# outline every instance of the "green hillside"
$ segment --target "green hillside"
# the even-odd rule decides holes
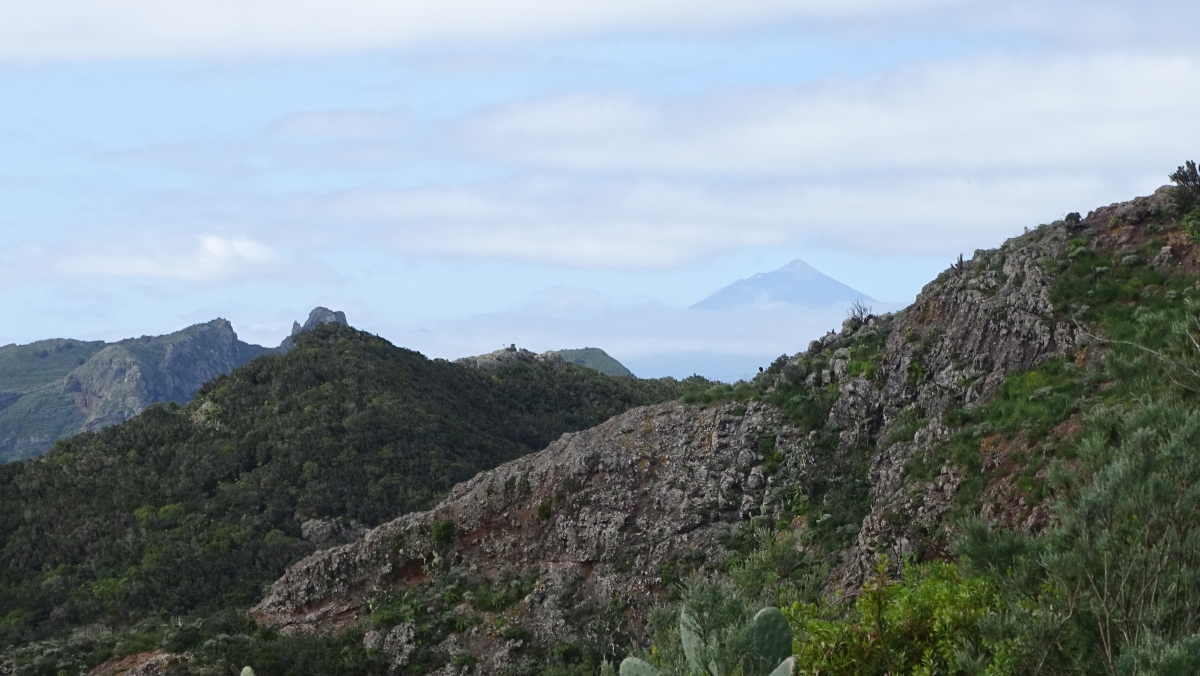
[[[12,645],[98,621],[124,625],[149,616],[247,607],[288,564],[314,548],[301,537],[301,522],[316,517],[341,517],[372,525],[430,505],[454,484],[505,461],[540,449],[564,432],[586,428],[634,406],[679,397],[684,385],[673,380],[651,381],[612,377],[570,365],[552,370],[531,359],[488,373],[398,348],[380,338],[331,323],[298,336],[290,354],[265,356],[205,385],[188,406],[156,405],[124,424],[62,440],[43,458],[0,466],[0,567],[5,573],[0,591],[0,645]]]
[[[633,377],[634,374],[618,361],[599,348],[586,347],[579,349],[570,349],[558,350],[557,352],[564,360],[577,365],[587,367],[612,376],[620,376]]]

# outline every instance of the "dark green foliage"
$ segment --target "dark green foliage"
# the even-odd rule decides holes
[[[887,333],[883,331],[863,328],[854,334],[850,348],[850,361],[847,367],[847,374],[851,377],[863,376],[868,380],[874,381],[879,373],[883,358],[883,350],[886,343]]]
[[[434,522],[432,526],[432,532],[435,545],[440,548],[448,548],[453,542],[456,532],[456,527],[455,522],[448,520]]]
[[[797,385],[781,385],[765,396],[765,400],[779,407],[792,422],[802,429],[810,431],[823,428],[828,418],[830,410],[838,395],[836,385],[821,387],[815,387],[799,384]]]
[[[607,375],[633,377],[633,373],[618,361],[601,349],[588,347],[590,348],[557,350],[557,352],[565,361],[599,371]]]
[[[1168,177],[1176,184],[1174,197],[1181,210],[1185,212],[1200,202],[1200,173],[1195,162],[1188,160]]]
[[[979,419],[989,422],[996,431],[1010,435],[1023,430],[1029,440],[1035,441],[1043,437],[1049,430],[1077,410],[1079,399],[1092,385],[1085,374],[1071,363],[1061,359],[1050,359],[1034,370],[1008,377],[999,391],[990,402],[979,410]]]
[[[490,373],[422,356],[342,325],[326,324],[299,336],[291,353],[262,357],[205,385],[193,402],[183,407],[155,406],[125,424],[64,440],[43,458],[0,466],[0,604],[0,645],[16,645],[75,626],[103,620],[121,627],[154,613],[184,614],[251,605],[288,564],[313,550],[300,536],[300,520],[315,517],[353,518],[369,526],[429,506],[454,484],[501,463],[539,449],[564,432],[589,427],[631,407],[677,397],[683,389],[678,382],[615,378],[571,365],[551,370],[532,360]]]

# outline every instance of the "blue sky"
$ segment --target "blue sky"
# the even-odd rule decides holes
[[[157,2],[130,0],[17,3],[0,1],[0,264],[1,344],[58,336],[111,339],[164,332],[222,315],[248,340],[274,345],[315,304],[344,309],[355,325],[436,356],[452,357],[517,341],[536,350],[598,343],[655,376],[654,354],[737,352],[748,359],[800,349],[837,319],[833,315],[764,322],[762,343],[714,330],[709,343],[695,343],[688,320],[652,336],[645,318],[692,304],[728,283],[800,258],[880,301],[907,302],[960,252],[993,246],[1026,227],[1154,190],[1181,161],[1199,155],[1200,51],[1192,33],[1200,18],[1196,3],[763,0],[755,3],[653,0],[574,5],[534,0],[499,2]]]

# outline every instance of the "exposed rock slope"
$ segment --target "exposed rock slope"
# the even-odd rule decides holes
[[[760,444],[767,435],[778,435],[776,446],[799,458],[797,431],[783,422],[776,410],[766,406],[698,408],[675,403],[635,409],[584,432],[565,435],[545,450],[481,474],[458,486],[435,510],[407,515],[370,532],[362,541],[316,553],[293,566],[251,613],[262,623],[285,631],[338,629],[363,620],[367,613],[365,605],[372,590],[401,588],[423,580],[444,564],[485,576],[537,566],[544,572],[533,592],[505,612],[505,616],[549,644],[569,639],[585,629],[573,608],[604,605],[613,599],[629,609],[625,616],[638,626],[661,584],[659,571],[665,563],[688,559],[698,566],[720,563],[727,554],[720,540],[744,518],[772,508],[769,482],[763,475]],[[483,674],[501,670],[507,658],[507,641],[486,623],[464,635],[451,637],[455,647],[482,656]],[[437,541],[447,522],[453,524],[454,538]],[[563,605],[562,589],[576,589],[576,596]]]

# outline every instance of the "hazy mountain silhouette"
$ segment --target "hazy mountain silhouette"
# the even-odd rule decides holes
[[[758,274],[750,278],[736,281],[690,307],[697,309],[712,310],[726,310],[783,303],[808,308],[822,308],[849,303],[857,299],[866,302],[875,302],[870,297],[818,271],[802,260],[798,259],[773,272]]]

